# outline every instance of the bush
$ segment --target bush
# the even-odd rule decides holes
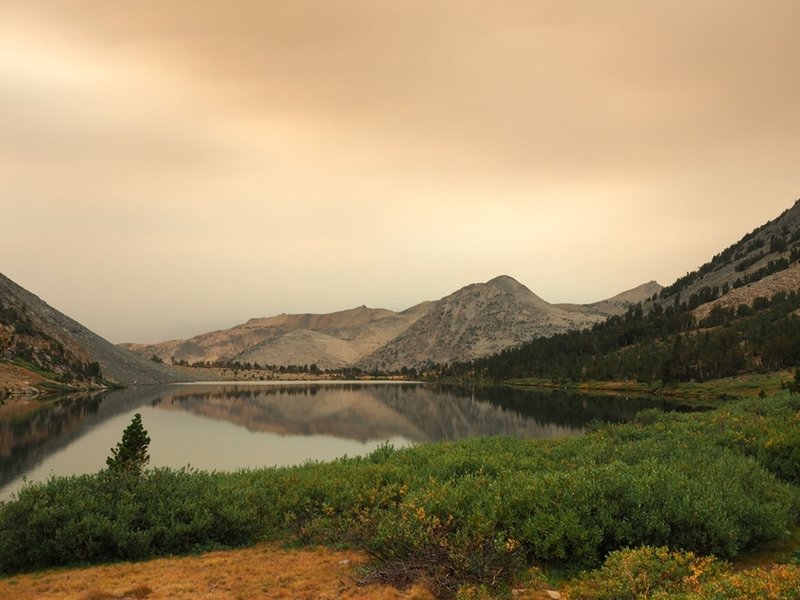
[[[670,551],[666,548],[641,547],[611,553],[601,569],[583,574],[566,585],[563,596],[567,600],[747,600],[751,598],[782,600],[800,600],[800,567],[788,565],[777,565],[767,568],[758,568],[745,571],[734,571],[728,563],[719,562],[713,557],[702,557],[689,552]]]
[[[225,478],[200,472],[158,469],[141,476],[127,476],[103,472],[98,475],[54,478],[43,484],[26,486],[20,491],[17,499],[0,506],[0,564],[5,572],[64,564],[105,562],[111,560],[135,560],[157,555],[180,553],[222,545],[233,546],[254,541],[258,537],[257,520],[246,509],[241,496]]]
[[[601,569],[586,573],[569,583],[565,591],[565,597],[570,600],[639,600],[661,597],[660,593],[679,594],[696,590],[700,584],[713,578],[723,571],[724,566],[711,557],[701,557],[689,552],[674,552],[664,547],[657,548],[645,546],[637,549],[617,551],[610,554]]]
[[[704,583],[693,593],[686,596],[686,600],[748,600],[753,598],[775,600],[800,600],[800,568],[796,566],[776,565],[768,568],[758,568],[738,573],[732,572],[727,572]]]

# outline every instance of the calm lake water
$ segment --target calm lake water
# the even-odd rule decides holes
[[[309,461],[367,454],[386,441],[399,448],[413,443],[492,435],[505,435],[523,438],[548,438],[581,435],[591,420],[627,421],[643,408],[675,408],[657,399],[592,396],[556,391],[532,391],[501,387],[469,387],[400,383],[322,382],[180,385],[136,388],[100,394],[68,397],[22,417],[0,420],[0,499],[8,499],[25,481],[42,481],[51,476],[95,472],[105,467],[105,460],[136,412],[141,413],[143,425],[152,439],[150,446],[151,465],[219,470],[294,465]]]

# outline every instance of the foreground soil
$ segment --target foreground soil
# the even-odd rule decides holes
[[[50,599],[102,600],[145,599],[152,600],[189,599],[318,599],[433,600],[433,595],[421,584],[403,591],[387,586],[371,585],[361,586],[356,581],[362,576],[359,570],[367,561],[365,556],[356,552],[319,549],[286,550],[278,547],[261,545],[253,548],[228,551],[217,551],[195,556],[159,559],[136,563],[119,563],[110,565],[66,570],[52,570],[0,579],[0,598],[13,598],[17,600]]]

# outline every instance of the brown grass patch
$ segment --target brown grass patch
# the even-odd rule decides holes
[[[125,592],[119,595],[112,594],[105,592],[101,592],[91,591],[85,595],[83,600],[137,600],[146,598],[153,592],[149,586],[144,585]]]
[[[136,563],[123,563],[78,569],[45,571],[0,579],[0,598],[13,598],[17,600],[52,599],[99,600],[175,600],[200,598],[210,600],[280,599],[415,600],[434,600],[425,585],[418,584],[403,591],[390,586],[374,585],[359,586],[355,581],[360,575],[357,568],[367,563],[365,555],[351,551],[332,551],[325,549],[284,550],[274,546],[262,546],[238,550],[218,551],[196,556],[158,559]]]

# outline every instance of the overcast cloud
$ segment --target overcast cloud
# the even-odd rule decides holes
[[[788,207],[800,196],[800,2],[715,0],[654,2],[614,1],[267,1],[1,0],[0,13],[0,271],[112,341],[150,342],[193,334],[280,312],[328,312],[364,304],[398,310],[505,272],[550,302],[593,302],[654,278],[665,285]]]

